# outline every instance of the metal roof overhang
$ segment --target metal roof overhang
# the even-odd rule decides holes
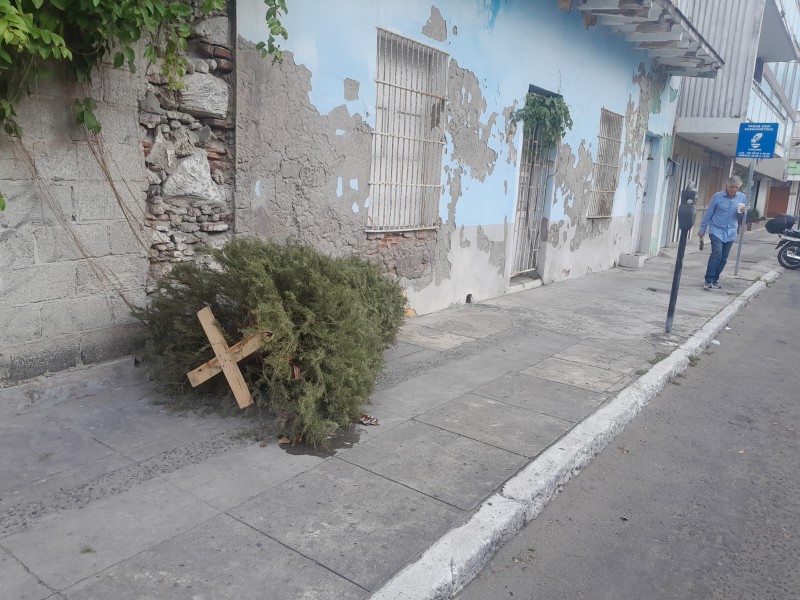
[[[671,0],[577,0],[574,7],[584,13],[584,18],[592,19],[622,35],[630,42],[651,56],[656,64],[663,66],[668,74],[690,77],[715,77],[719,69],[724,65],[724,61]]]

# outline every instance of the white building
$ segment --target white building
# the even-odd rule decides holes
[[[732,173],[746,175],[750,160],[735,158],[739,125],[744,122],[761,122],[778,123],[778,140],[774,159],[756,161],[755,170],[755,205],[761,215],[771,216],[796,210],[797,183],[790,189],[786,172],[800,100],[800,49],[797,38],[800,28],[800,1],[792,0],[677,0],[676,4],[720,54],[726,64],[715,79],[687,79],[683,84],[675,127],[674,159],[677,163],[676,189],[670,195],[673,201],[663,243],[674,242],[677,238],[675,198],[690,180],[697,182],[700,195],[699,210],[724,184],[724,180]]]

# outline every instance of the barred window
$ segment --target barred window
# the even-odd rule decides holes
[[[373,135],[370,193],[371,201],[368,211],[368,231],[394,231],[415,230],[435,227],[438,221],[438,206],[442,191],[441,175],[444,134],[447,74],[449,58],[446,53],[379,28],[377,43],[377,78],[376,122]]]
[[[600,132],[598,138],[598,155],[593,167],[593,190],[588,213],[588,218],[604,218],[611,217],[614,199],[618,183],[618,179],[622,132],[624,116],[602,108],[601,114]]]

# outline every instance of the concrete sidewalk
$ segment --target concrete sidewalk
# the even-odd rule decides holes
[[[663,335],[674,258],[654,258],[638,271],[617,269],[412,319],[404,325],[398,345],[387,352],[387,363],[368,410],[381,421],[378,427],[357,426],[336,439],[329,453],[257,443],[248,433],[253,424],[243,419],[165,411],[141,370],[121,361],[0,390],[0,598],[18,599],[302,599],[400,598],[447,597],[478,569],[494,548],[523,524],[547,498],[525,487],[532,473],[559,462],[557,455],[603,411],[642,388],[647,377],[671,377],[673,366],[686,364],[684,345],[706,325],[724,323],[759,288],[753,283],[777,267],[773,237],[755,231],[747,237],[740,277],[732,277],[735,247],[720,291],[702,291],[702,276],[708,252],[687,254],[673,336]],[[601,448],[593,437],[582,451],[589,457]],[[528,494],[529,504],[514,499]]]

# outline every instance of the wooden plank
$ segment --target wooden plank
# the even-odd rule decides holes
[[[196,313],[218,359],[222,370],[231,388],[240,408],[245,408],[253,403],[249,390],[236,362],[232,356],[223,335],[216,325],[214,316],[210,308],[206,307]]]
[[[274,337],[270,331],[250,336],[230,347],[229,351],[233,358],[237,363],[246,358],[255,352],[261,349],[265,341]],[[222,371],[219,360],[215,357],[187,374],[189,380],[192,387],[196,387],[213,377]]]

